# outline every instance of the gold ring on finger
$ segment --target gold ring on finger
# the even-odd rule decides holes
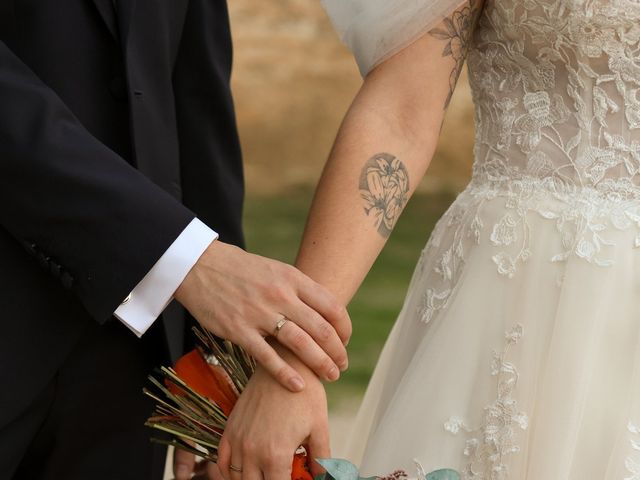
[[[275,326],[274,332],[272,336],[277,337],[283,327],[289,320],[284,316],[278,320],[278,321]]]
[[[230,464],[229,467],[230,470],[236,472],[241,473],[242,471],[242,467],[237,467],[232,464]]]

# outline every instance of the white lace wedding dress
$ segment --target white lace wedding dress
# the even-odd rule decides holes
[[[640,480],[640,124],[640,0],[487,0],[472,41],[467,63],[475,107],[476,134],[472,180],[438,222],[418,262],[405,304],[387,341],[358,415],[347,456],[360,465],[362,474],[383,474],[400,467],[412,473],[414,457],[427,471],[447,467],[459,470],[466,479],[490,480]],[[461,1],[433,0],[323,0],[344,40],[353,48],[363,72],[422,33]]]

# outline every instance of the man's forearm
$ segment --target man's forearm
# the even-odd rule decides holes
[[[0,136],[2,140],[2,160],[0,164],[0,225],[8,232],[61,281],[62,285],[75,293],[91,315],[99,322],[107,321],[121,302],[195,216],[191,211],[98,140],[84,127],[51,88],[46,85],[0,40]]]

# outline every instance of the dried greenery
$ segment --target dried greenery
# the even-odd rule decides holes
[[[213,399],[205,397],[196,391],[178,376],[177,372],[171,368],[163,367],[148,377],[153,387],[143,389],[144,393],[156,402],[154,413],[144,424],[153,429],[170,434],[170,439],[155,437],[153,441],[186,450],[210,461],[217,461],[218,446],[227,421],[227,416],[220,405]],[[230,342],[215,337],[207,331],[196,327],[194,331],[201,344],[199,351],[208,364],[221,367],[231,383],[236,399],[244,389],[255,370],[255,361],[240,347]]]

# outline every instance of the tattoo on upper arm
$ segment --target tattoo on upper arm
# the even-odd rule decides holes
[[[377,230],[383,238],[388,238],[395,224],[408,200],[409,184],[409,178],[407,169],[399,159],[388,153],[378,153],[369,159],[365,164],[361,172],[359,183],[360,194],[364,202],[364,210],[366,214],[374,219]]]
[[[444,110],[448,107],[464,63],[469,46],[472,30],[482,8],[482,0],[468,0],[468,2],[464,7],[453,12],[453,14],[443,20],[443,28],[435,28],[428,33],[432,36],[447,42],[443,50],[442,55],[444,57],[450,56],[454,60],[455,64],[450,74],[449,81],[449,91],[444,104]]]

